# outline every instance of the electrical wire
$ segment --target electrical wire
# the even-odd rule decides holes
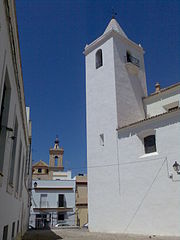
[[[158,176],[166,160],[166,158],[165,158],[161,166],[158,171],[149,187],[144,195],[144,196],[141,201],[134,213],[130,221],[126,227],[124,231],[125,234],[127,230],[133,221],[142,205],[145,199],[149,193]]]

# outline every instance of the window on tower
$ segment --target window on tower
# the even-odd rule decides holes
[[[100,68],[99,67],[103,66],[103,62],[102,51],[100,48],[96,53],[96,69]]]
[[[54,156],[56,157],[53,159],[55,159],[54,164],[54,166],[58,166],[58,156]]]
[[[131,63],[137,66],[138,67],[140,67],[140,64],[139,59],[138,59],[131,55],[131,54],[128,50],[126,53],[126,59],[127,63]]]

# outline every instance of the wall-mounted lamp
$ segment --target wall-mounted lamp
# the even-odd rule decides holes
[[[1,126],[4,127],[5,127],[6,131],[10,132],[8,133],[13,133],[14,130],[12,128],[5,126]],[[11,138],[13,140],[15,140],[16,136],[13,135],[8,137]]]
[[[38,187],[37,186],[37,182],[34,182],[34,188]]]
[[[175,163],[173,165],[174,171],[178,174],[180,174],[180,165],[176,160]]]

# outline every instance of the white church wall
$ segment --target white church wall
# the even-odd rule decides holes
[[[90,231],[105,232],[127,233],[165,235],[180,236],[180,230],[179,214],[180,210],[180,190],[179,186],[180,176],[175,173],[172,166],[179,159],[180,153],[180,135],[176,133],[180,132],[179,113],[171,113],[171,116],[142,123],[141,125],[119,131],[118,144],[118,152],[119,160],[116,165],[107,166],[89,169],[89,173],[93,173],[93,178],[89,179],[94,183],[93,195],[95,204],[90,210],[92,221],[90,221]],[[147,130],[155,129],[156,136],[157,156],[147,154],[144,157],[144,146],[138,135],[142,136],[143,131],[147,132]],[[173,173],[173,179],[168,177]]]
[[[0,33],[0,74],[0,108],[1,108],[3,89],[5,79],[7,75],[10,89],[11,87],[11,93],[8,120],[4,125],[2,129],[6,131],[6,141],[2,173],[0,170],[0,213],[1,217],[0,224],[0,239],[3,239],[3,230],[5,226],[8,226],[8,234],[7,238],[8,240],[12,239],[12,229],[13,223],[15,223],[14,238],[18,235],[23,235],[28,226],[29,204],[29,194],[27,181],[32,177],[27,172],[28,150],[28,134],[26,112],[24,99],[23,82],[21,72],[20,60],[16,29],[15,7],[13,1],[0,1],[0,20],[1,24]],[[6,16],[5,3],[9,5],[9,11],[13,34],[14,42],[16,50],[16,56],[18,75],[18,83],[17,85],[12,55],[9,31],[8,27],[9,23]],[[10,165],[12,158],[12,150],[13,138],[11,138],[14,134],[15,121],[16,117],[18,122],[18,133],[16,138],[17,142],[13,169],[14,173],[12,183],[9,185]],[[22,142],[22,151],[20,169],[19,166],[19,153],[20,139]],[[16,190],[18,175],[19,177],[19,186],[18,193]],[[0,155],[4,151],[0,140]],[[5,127],[13,130],[8,131]],[[19,93],[21,97],[21,101],[20,102]]]
[[[144,126],[135,127],[129,130],[129,132],[132,136],[121,138],[121,132],[119,132],[119,149],[120,165],[122,159],[122,165],[120,174],[121,178],[122,195],[124,208],[130,213],[129,217],[124,218],[126,222],[125,231],[129,233],[150,234],[180,236],[180,229],[179,218],[180,204],[179,196],[180,192],[179,185],[180,178],[174,171],[172,167],[175,161],[178,161],[180,153],[179,144],[180,146],[180,136],[178,133],[180,130],[180,125],[179,120],[180,114],[172,113],[171,116],[165,117],[148,123],[144,123]],[[156,133],[156,138],[157,156],[149,156],[149,154],[142,159],[141,156],[144,147],[137,134],[141,135],[143,130],[145,131],[148,129],[155,129]],[[170,179],[169,177],[172,172],[175,179]]]
[[[114,47],[115,42],[112,37],[101,43],[100,48],[97,42],[95,47],[86,55],[86,85],[87,137],[88,178],[88,204],[89,226],[90,231],[94,231],[99,230],[98,226],[102,220],[102,216],[108,215],[105,217],[107,224],[111,225],[112,216],[116,215],[116,209],[113,207],[118,204],[117,202],[119,190],[118,179],[118,170],[117,166],[118,162],[117,145],[117,134],[116,129],[118,126],[118,117],[123,120],[123,124],[126,123],[124,115],[129,116],[132,123],[132,116],[139,119],[136,113],[141,108],[141,119],[144,118],[144,114],[142,106],[137,106],[136,96],[132,95],[132,85],[128,82],[130,81],[125,67],[124,57],[126,54],[126,47],[125,43],[123,46],[124,51],[122,51],[121,56],[117,55],[120,53]],[[103,57],[103,66],[97,69],[95,63],[95,54],[98,49],[102,49]],[[140,71],[140,74],[143,78],[139,85],[141,90],[137,89],[136,95],[140,90],[141,92],[140,96],[146,96],[145,73]],[[120,96],[123,98],[122,102],[127,104],[123,105],[124,114],[125,115],[120,114],[120,109],[117,108],[116,101],[121,105]],[[129,112],[130,104],[134,103],[136,102],[137,111]],[[116,88],[119,83],[120,80],[120,88],[121,96],[116,89]],[[141,55],[141,67],[144,69],[143,57]],[[140,54],[138,50],[134,50],[133,54],[135,51],[138,58]],[[111,192],[109,195],[109,186],[111,187]],[[119,65],[113,63],[119,61]],[[104,143],[102,143],[102,134],[103,136]],[[125,81],[125,85],[122,84],[123,80]],[[127,81],[130,87],[127,88]],[[121,68],[115,72],[115,69]],[[123,70],[125,79],[123,77]],[[117,109],[119,115],[117,116]],[[140,49],[137,45],[136,48]],[[119,44],[117,47],[120,48]]]
[[[87,113],[87,129],[88,153],[89,160],[90,165],[99,165],[108,163],[108,159],[111,153],[107,150],[113,148],[115,142],[117,141],[114,137],[114,142],[111,142],[112,138],[112,132],[115,136],[116,132],[115,130],[117,126],[116,107],[114,103],[116,100],[115,92],[114,69],[113,65],[114,61],[113,56],[113,41],[114,40],[110,39],[101,46],[102,51],[103,55],[103,66],[97,69],[95,65],[95,57],[96,51],[100,48],[97,48],[86,56],[86,73],[87,77],[86,88],[87,93],[86,97],[87,107],[86,109]],[[104,148],[101,144],[100,134],[104,134]],[[97,159],[101,159],[101,162],[97,161]],[[104,157],[99,158],[99,155]]]
[[[104,194],[108,192],[105,186],[109,182],[109,178],[114,179],[113,176],[116,175],[116,171],[107,169],[98,167],[109,164],[115,164],[117,160],[117,141],[116,137],[117,119],[117,114],[115,102],[116,102],[114,71],[113,41],[113,40],[111,38],[104,43],[101,47],[98,47],[86,56],[86,75],[87,79],[86,83],[87,123],[87,147],[88,169],[88,206],[89,228],[94,230],[94,228],[98,220],[95,212],[99,210],[99,206],[105,205],[101,198]],[[95,63],[95,57],[96,51],[100,48],[102,49],[103,57],[103,66],[97,69]],[[104,137],[104,144],[102,144],[101,133]],[[103,182],[99,181],[102,176]],[[112,185],[114,180],[112,180]]]
[[[142,98],[147,96],[145,73],[143,55],[143,50],[139,46],[120,36],[114,30],[103,35],[85,48],[86,62],[86,110],[87,132],[87,156],[88,178],[88,206],[89,230],[95,232],[135,233],[140,234],[180,235],[179,229],[180,229],[178,218],[179,208],[179,197],[180,190],[178,187],[179,176],[174,172],[173,179],[169,177],[172,171],[172,166],[179,156],[180,135],[178,133],[180,129],[179,116],[179,111],[168,113],[158,118],[143,121],[130,127],[120,128],[118,135],[115,129],[131,123],[145,119],[145,115],[146,105],[151,104],[150,98],[144,99],[144,106]],[[156,134],[157,151],[150,154],[145,154],[142,138],[153,133]],[[140,59],[140,66],[139,68],[130,63],[125,63],[124,57],[126,54],[126,49],[130,51],[133,56]],[[103,55],[103,66],[97,69],[95,67],[95,54],[98,49],[102,49]],[[118,29],[116,20],[112,19],[110,25],[115,24],[116,29]],[[165,104],[172,100],[164,100]]]
[[[145,97],[147,94],[145,73],[144,66],[144,62],[143,55],[144,53],[142,48],[135,44],[131,45],[128,39],[122,39],[118,34],[114,34],[114,55],[116,86],[117,104],[117,108],[118,126],[120,127],[145,118],[144,110],[142,102],[142,97]],[[126,57],[127,51],[135,58],[139,61],[139,67],[131,63],[127,62]]]

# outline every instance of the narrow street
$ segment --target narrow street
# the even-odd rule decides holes
[[[115,240],[147,240],[151,239],[156,240],[178,240],[178,238],[177,237],[149,236],[134,235],[120,234],[112,234],[92,233],[88,232],[88,230],[80,229],[54,229],[52,230],[32,230],[27,232],[23,238],[23,240],[58,240],[62,239],[69,240]]]

